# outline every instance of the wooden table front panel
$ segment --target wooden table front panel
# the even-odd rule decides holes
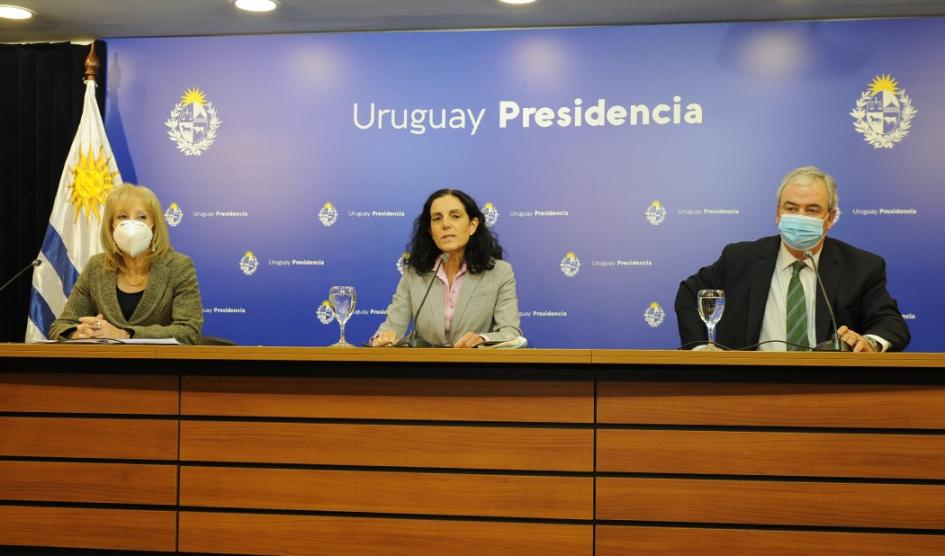
[[[945,429],[945,385],[845,384],[794,384],[776,383],[603,381],[599,384],[597,417],[600,424],[642,424],[717,426],[738,426]]]
[[[788,556],[811,555],[850,556],[926,556],[945,553],[945,536],[917,534],[905,534],[780,530],[728,529],[685,527],[659,527],[598,525],[596,529],[596,556],[712,556],[727,555],[750,556]]]
[[[277,377],[255,376],[239,377],[183,376],[181,402],[182,416],[275,417],[321,419],[373,419],[396,420],[590,423],[594,422],[593,383],[589,375],[586,380],[550,380],[449,378],[449,367],[443,366],[441,376],[390,378],[372,376],[314,377]]]
[[[626,380],[609,368],[599,386],[595,415],[594,365],[551,368],[537,360],[510,365],[490,353],[487,366],[473,354],[402,352],[386,363],[380,350],[331,351],[282,349],[278,358],[265,349],[147,348],[53,347],[56,357],[82,358],[82,369],[97,369],[96,358],[125,358],[141,366],[142,374],[58,373],[72,360],[45,367],[42,355],[28,362],[23,354],[0,378],[0,545],[36,545],[135,550],[309,554],[592,554],[609,554],[925,554],[945,552],[944,495],[945,386],[933,384],[779,384],[760,379],[753,362],[783,365],[773,354],[743,354],[739,360],[713,362],[704,354],[628,352],[609,362],[605,352],[595,362],[625,365],[652,378],[662,358],[675,358],[674,366],[702,365],[708,374],[705,383],[680,378],[676,370],[649,381]],[[710,383],[714,367],[746,380]],[[191,353],[207,360],[202,376],[188,376],[195,366]],[[885,359],[861,359],[871,365],[901,362],[894,354]],[[174,472],[179,462],[182,487],[179,507]],[[859,362],[840,354],[835,359],[854,370]],[[929,356],[908,365],[942,362]],[[160,375],[173,365],[182,375]]]
[[[57,507],[0,505],[0,545],[27,546],[45,546],[92,549],[167,551],[175,551],[177,539],[176,511],[162,510],[143,510],[82,507]]]
[[[181,459],[186,462],[214,462],[433,468],[487,469],[491,470],[592,472],[594,432],[589,428],[464,426],[428,425],[289,422],[199,421],[186,420],[181,423]]]
[[[147,464],[53,461],[0,461],[0,496],[7,500],[117,504],[134,504],[171,506],[176,505],[177,473],[177,464]]]
[[[104,414],[165,415],[177,415],[179,399],[179,377],[175,375],[140,375],[65,373],[0,373],[0,412],[69,413]]]
[[[438,372],[425,366],[422,376],[358,376],[356,370],[345,376],[272,377],[268,376],[185,376],[182,381],[181,462],[181,550],[224,551],[228,545],[243,551],[319,554],[590,554],[593,537],[594,389],[592,378],[569,380],[496,376],[495,371],[480,379],[445,368]]]
[[[596,487],[597,548],[599,554],[787,554],[806,553],[867,554],[918,554],[945,546],[945,386],[934,384],[767,383],[765,370],[744,369],[745,376],[759,377],[759,382],[692,382],[693,372],[677,383],[603,379],[598,386],[597,482]]]
[[[0,480],[0,545],[23,545],[132,550],[174,550],[176,543],[179,378],[175,375],[146,375],[6,372],[0,375]]]
[[[597,519],[660,522],[761,525],[814,526],[945,530],[945,485],[782,481],[599,477],[597,481]]]
[[[945,480],[945,435],[929,434],[896,434],[869,432],[833,432],[689,430],[603,429],[597,433],[598,472],[641,473],[712,474],[775,476]]]
[[[372,471],[290,469],[230,468],[181,466],[181,505],[193,507],[235,507],[253,509],[281,509],[363,513],[512,517],[544,519],[592,520],[593,481],[592,477],[577,477]]]
[[[415,556],[420,554],[462,556],[576,556],[593,554],[593,529],[591,525],[571,524],[412,519],[371,517],[272,515],[248,513],[221,513],[182,511],[180,515],[180,550],[213,553],[243,553],[318,556]]]
[[[178,424],[174,419],[151,419],[46,417],[16,416],[12,417],[0,417],[0,451],[2,455],[22,457],[39,457],[156,460],[174,462],[177,458],[177,446]]]

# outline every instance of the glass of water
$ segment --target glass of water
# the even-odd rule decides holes
[[[708,290],[700,290],[697,295],[698,307],[698,311],[701,318],[707,327],[709,345],[703,349],[710,350],[721,350],[715,345],[716,336],[715,329],[723,314],[725,306],[725,295],[723,290],[706,289]]]
[[[356,289],[352,286],[331,286],[329,293],[329,301],[334,317],[338,321],[340,328],[340,340],[330,347],[355,347],[345,339],[345,325],[354,312],[356,304]]]

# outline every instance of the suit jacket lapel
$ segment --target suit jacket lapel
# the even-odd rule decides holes
[[[758,258],[753,265],[748,295],[748,306],[745,345],[752,345],[758,342],[775,264],[780,246],[780,238],[776,236],[767,242],[758,254]]]
[[[482,274],[475,275],[467,271],[463,277],[463,281],[456,307],[455,307],[451,322],[450,334],[451,340],[458,337],[455,332],[464,330],[462,324],[464,316],[470,300],[475,292],[482,278]]]
[[[839,284],[841,267],[840,252],[829,238],[825,242],[821,254],[818,269],[829,300],[835,300]],[[816,308],[816,341],[820,342],[832,336],[832,325],[827,303],[820,291],[819,285],[817,285]]]

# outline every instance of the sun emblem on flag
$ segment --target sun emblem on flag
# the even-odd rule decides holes
[[[654,328],[658,327],[663,323],[666,314],[665,311],[657,301],[652,301],[644,312],[644,319],[649,326]]]
[[[868,89],[862,93],[850,115],[854,118],[854,129],[864,136],[864,140],[877,149],[884,148],[890,149],[907,136],[911,126],[911,121],[918,111],[913,106],[910,98],[890,74],[875,76]]]
[[[90,148],[87,153],[80,149],[78,163],[70,169],[72,179],[69,202],[73,205],[76,223],[78,222],[80,213],[84,211],[87,219],[94,215],[96,219],[100,218],[100,210],[104,203],[107,196],[114,187],[114,179],[118,172],[109,170],[110,157],[105,154],[104,147],[100,147],[97,154]]]
[[[317,319],[324,325],[327,325],[332,323],[334,319],[334,313],[328,300],[324,300],[315,311]]]
[[[168,128],[169,138],[177,144],[178,150],[188,156],[199,156],[214,143],[218,127],[222,123],[212,102],[207,100],[203,91],[195,88],[189,88],[182,96],[180,102],[176,104],[165,124]]]

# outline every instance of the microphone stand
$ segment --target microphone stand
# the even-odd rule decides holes
[[[409,335],[405,338],[397,342],[394,347],[418,347],[416,323],[417,319],[437,277],[437,273],[440,268],[448,259],[449,255],[444,253],[437,258],[437,263],[433,270],[432,276],[429,282],[424,295],[418,307],[411,320],[413,326]]]
[[[831,320],[833,327],[832,339],[817,345],[818,349],[833,351],[850,351],[850,346],[845,343],[841,342],[838,333],[838,324],[824,285],[820,276],[818,268],[812,253],[809,250],[804,252],[804,257],[810,259],[818,283],[826,304]],[[829,347],[825,345],[830,342]]]
[[[0,293],[16,280],[29,269],[37,267],[42,264],[42,259],[35,259],[26,266],[20,270],[11,278],[0,287]]]

